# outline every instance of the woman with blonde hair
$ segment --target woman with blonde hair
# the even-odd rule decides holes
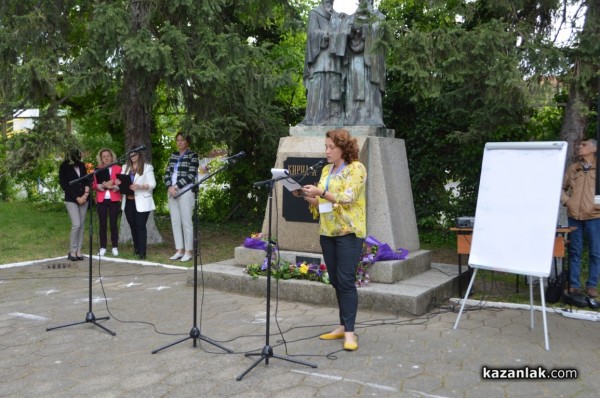
[[[110,222],[112,253],[113,256],[118,256],[118,217],[120,210],[120,206],[121,196],[118,185],[116,184],[117,174],[121,173],[122,167],[114,163],[116,159],[115,153],[109,148],[102,148],[98,152],[96,157],[99,167],[108,167],[105,172],[97,173],[94,177],[92,187],[96,192],[97,211],[99,219],[99,227],[100,247],[99,256],[103,256],[106,254],[107,242],[107,216]]]

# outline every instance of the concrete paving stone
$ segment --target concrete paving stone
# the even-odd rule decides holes
[[[407,379],[402,384],[402,391],[414,393],[420,395],[431,394],[435,390],[442,386],[442,380],[441,376],[437,376],[424,374],[419,377]]]
[[[479,372],[472,372],[464,371],[461,369],[455,369],[447,371],[444,375],[443,387],[451,389],[457,391],[467,391],[481,383],[481,377]],[[458,394],[453,396],[459,396]]]
[[[483,397],[488,398],[504,398],[508,397],[502,385],[498,384],[481,384],[466,391],[464,397],[467,398],[479,398]],[[539,397],[542,395],[535,395]]]
[[[186,271],[106,260],[102,264],[103,292],[95,262],[93,282],[93,311],[96,317],[111,316],[100,323],[118,334],[114,337],[93,324],[87,323],[46,331],[48,327],[84,321],[88,310],[87,264],[71,269],[44,270],[44,262],[20,267],[0,267],[0,396],[25,397],[198,397],[330,396],[427,397],[493,397],[596,396],[600,386],[597,370],[600,353],[598,342],[600,323],[566,318],[556,312],[547,314],[551,351],[545,351],[542,318],[539,310],[535,312],[535,329],[531,331],[529,309],[472,310],[464,313],[457,330],[452,329],[458,313],[445,311],[453,306],[446,304],[421,317],[359,310],[356,332],[360,335],[358,352],[341,351],[341,341],[320,341],[317,336],[334,328],[338,318],[334,301],[319,305],[271,299],[270,344],[276,354],[315,363],[317,369],[273,358],[265,365],[263,360],[240,381],[235,379],[253,364],[256,357],[245,358],[244,351],[260,352],[265,345],[266,321],[266,300],[203,287],[198,290],[198,324],[202,334],[234,350],[235,354],[227,354],[213,345],[199,339],[194,348],[192,338],[154,354],[150,351],[187,337],[193,325],[193,294]],[[543,366],[547,368],[578,368],[580,379],[567,381],[481,380],[481,367],[485,365],[501,367]]]

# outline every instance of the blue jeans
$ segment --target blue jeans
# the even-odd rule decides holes
[[[586,287],[597,287],[600,268],[600,219],[578,220],[568,217],[569,226],[578,228],[569,234],[569,275],[571,288],[581,288],[580,281],[581,263],[581,259],[583,248],[583,238],[585,233],[588,239],[589,263],[589,273]]]
[[[340,325],[344,326],[345,332],[353,332],[357,313],[358,303],[358,295],[355,284],[356,278],[356,271],[362,251],[364,239],[356,237],[355,233],[342,236],[331,237],[320,235],[320,241],[323,257],[327,268],[330,281],[335,290],[336,296],[338,302]]]

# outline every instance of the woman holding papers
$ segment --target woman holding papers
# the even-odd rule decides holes
[[[326,132],[325,151],[328,164],[324,167],[318,185],[307,185],[303,187],[302,194],[309,203],[311,212],[320,219],[320,242],[324,259],[331,283],[335,290],[338,303],[340,324],[336,329],[319,337],[324,340],[344,339],[343,349],[353,351],[358,348],[358,339],[354,332],[354,327],[358,305],[358,294],[356,288],[356,269],[362,252],[363,242],[366,235],[365,186],[367,174],[364,165],[358,161],[358,144],[356,139],[351,137],[348,131],[340,128]]]
[[[176,252],[169,260],[189,261],[192,257],[193,253],[193,229],[192,216],[195,199],[193,192],[189,187],[196,182],[199,164],[199,159],[197,154],[189,149],[191,141],[191,137],[179,132],[176,135],[176,141],[177,151],[171,155],[164,177],[164,181],[167,187],[168,195],[168,201]],[[178,196],[180,192],[185,191],[186,188],[188,191]]]
[[[129,157],[122,170],[131,183],[130,187],[131,193],[127,194],[125,199],[122,203],[122,207],[131,230],[132,238],[134,246],[134,254],[141,259],[145,259],[146,255],[147,241],[147,232],[146,225],[150,212],[155,209],[155,204],[152,196],[153,190],[156,186],[156,182],[152,165],[145,162],[143,152],[130,152]]]
[[[103,256],[106,254],[107,240],[107,216],[110,221],[112,256],[118,256],[118,217],[120,210],[120,206],[121,196],[118,185],[116,184],[117,174],[121,173],[121,166],[114,164],[116,157],[115,153],[109,148],[102,148],[98,153],[96,157],[97,161],[101,168],[109,167],[95,174],[92,187],[96,192],[97,211],[99,219],[99,227],[100,247],[99,256]]]

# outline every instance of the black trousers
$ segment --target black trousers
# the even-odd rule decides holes
[[[330,281],[335,290],[339,311],[340,325],[343,325],[346,332],[352,332],[354,329],[358,305],[358,295],[356,287],[356,270],[362,251],[364,239],[356,237],[355,233],[342,236],[332,237],[320,235],[320,242],[324,259],[328,272]]]
[[[136,208],[134,199],[126,199],[125,211],[125,215],[131,230],[132,237],[134,248],[134,253],[143,258],[146,256],[147,240],[147,230],[146,225],[150,212],[138,212]]]
[[[111,244],[113,248],[118,248],[118,217],[120,210],[120,202],[114,202],[109,199],[105,199],[105,200],[97,204],[97,211],[99,219],[99,228],[100,248],[107,248],[107,216],[110,222]]]

